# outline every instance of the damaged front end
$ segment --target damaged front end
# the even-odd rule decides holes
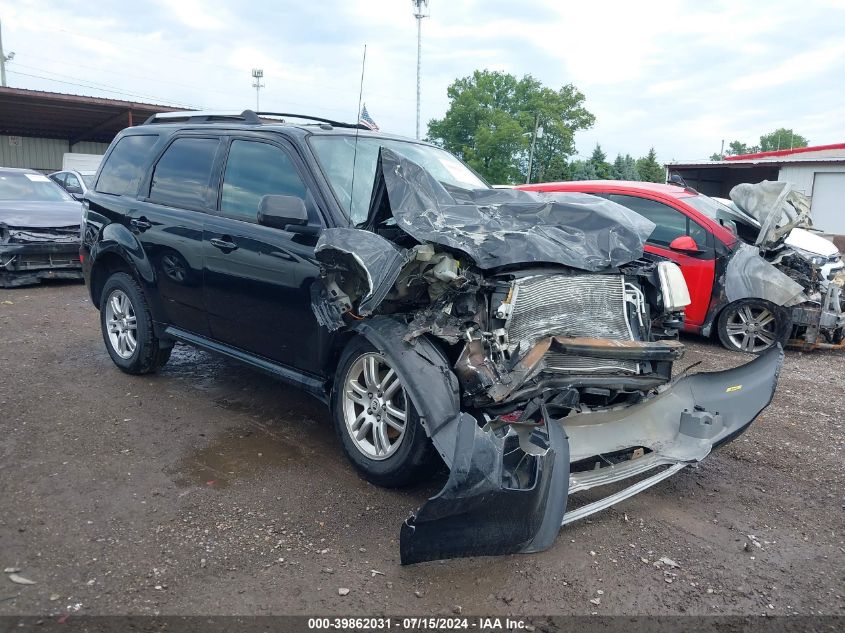
[[[44,279],[82,279],[82,273],[79,258],[80,224],[62,227],[32,227],[10,226],[0,221],[0,287],[13,287],[37,283]]]
[[[367,338],[390,361],[407,390],[426,432],[451,472],[445,487],[402,526],[400,544],[403,564],[450,557],[540,551],[552,545],[561,525],[611,505],[704,458],[715,447],[742,432],[771,400],[783,356],[777,348],[742,367],[724,372],[690,375],[672,383],[672,364],[684,354],[676,335],[689,297],[677,267],[666,262],[653,263],[638,259],[654,224],[612,202],[581,194],[540,194],[509,190],[448,190],[418,165],[387,149],[381,149],[369,217],[360,227],[325,230],[315,249],[323,274],[312,290],[313,310],[319,322],[331,330],[349,329]],[[632,478],[639,480],[590,504],[572,508],[570,494]]]
[[[792,328],[788,345],[805,350],[820,348],[845,349],[845,261],[831,242],[809,231],[812,227],[809,198],[791,189],[790,183],[764,181],[757,184],[739,184],[729,193],[735,205],[754,220],[754,229],[759,231],[754,246],[742,245],[728,266],[728,283],[734,283],[734,295],[758,296],[790,309]],[[747,277],[748,263],[751,259],[756,265],[761,282],[737,288],[737,281]]]

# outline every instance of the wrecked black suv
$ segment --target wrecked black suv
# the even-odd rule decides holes
[[[742,432],[772,398],[783,356],[778,346],[739,369],[672,378],[672,365],[684,352],[676,336],[689,295],[675,264],[643,260],[643,244],[655,226],[648,220],[612,202],[584,194],[549,194],[491,189],[460,161],[437,147],[324,120],[295,124],[246,111],[238,116],[182,112],[162,115],[121,133],[111,145],[87,198],[82,247],[83,268],[109,355],[123,371],[142,375],[163,365],[177,341],[229,356],[297,385],[328,403],[346,455],[368,480],[384,486],[399,486],[421,480],[441,459],[450,470],[445,487],[402,526],[400,545],[402,563],[458,556],[537,551],[549,547],[562,525],[597,511],[663,480]],[[599,486],[608,491],[596,500],[577,506],[575,493]]]

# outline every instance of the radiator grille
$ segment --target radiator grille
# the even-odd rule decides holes
[[[513,345],[521,343],[527,346],[540,339],[552,335],[603,338],[618,340],[633,340],[627,320],[624,283],[623,275],[591,275],[542,275],[520,279],[513,282],[513,307],[506,325],[509,342]],[[548,370],[561,372],[596,373],[639,373],[639,364],[635,361],[577,357],[551,352],[545,358]]]

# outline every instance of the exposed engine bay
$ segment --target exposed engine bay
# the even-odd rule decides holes
[[[807,197],[793,190],[788,182],[764,182],[756,184],[739,184],[731,192],[731,199],[744,217],[734,217],[734,221],[744,225],[744,234],[749,240],[753,239],[753,246],[744,245],[734,257],[740,261],[728,265],[737,271],[734,280],[741,276],[740,268],[749,266],[748,262],[759,253],[759,258],[771,265],[768,270],[760,270],[760,278],[771,286],[758,296],[791,309],[792,324],[791,345],[807,349],[818,347],[845,347],[845,264],[835,245],[811,231],[810,202]],[[757,283],[758,292],[763,284]]]
[[[542,550],[550,546],[562,524],[599,510],[640,491],[706,456],[715,446],[741,433],[771,400],[782,358],[779,347],[737,370],[688,376],[672,383],[672,363],[683,356],[683,346],[676,340],[689,294],[679,268],[674,263],[643,260],[643,246],[654,227],[650,221],[613,202],[584,194],[548,194],[511,190],[448,190],[418,165],[382,147],[368,220],[355,228],[326,229],[315,248],[323,273],[312,289],[312,307],[319,323],[331,330],[349,329],[362,335],[392,360],[427,432],[451,473],[445,488],[403,526],[400,543],[403,563],[459,556]],[[651,473],[648,477],[595,503],[567,511],[567,497],[575,492]]]

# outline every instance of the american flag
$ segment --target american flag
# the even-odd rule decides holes
[[[363,125],[372,130],[377,131],[379,130],[379,126],[375,122],[369,114],[366,107],[366,104],[364,104],[359,117],[359,124]]]

